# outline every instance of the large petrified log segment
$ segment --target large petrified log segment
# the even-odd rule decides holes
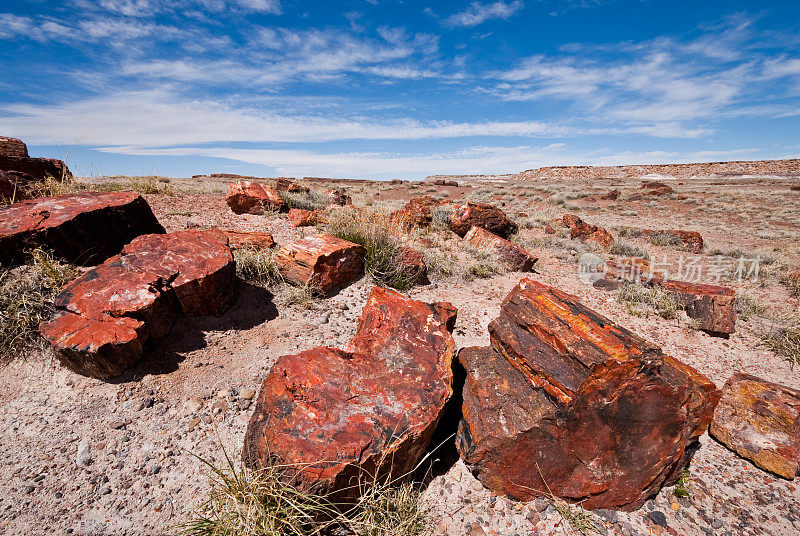
[[[318,221],[318,217],[321,211],[317,210],[312,211],[310,210],[296,208],[292,208],[288,211],[287,220],[295,227],[299,227],[315,225]]]
[[[474,226],[483,228],[503,238],[507,238],[518,230],[517,224],[510,220],[502,210],[492,205],[484,203],[473,203],[469,202],[456,208],[451,218],[449,226],[451,230],[459,236],[464,237],[470,229]]]
[[[719,392],[713,384],[693,369],[662,353],[659,348],[580,304],[573,296],[524,278],[503,303],[499,317],[490,324],[491,348],[465,349],[458,356],[467,373],[462,420],[457,445],[465,461],[481,481],[493,491],[527,501],[550,490],[558,496],[590,508],[636,509],[679,473],[688,462],[694,444],[710,423]]]
[[[689,251],[696,254],[701,252],[704,246],[704,242],[701,233],[694,231],[672,230],[653,230],[641,229],[640,232],[648,238],[661,236],[678,241]]]
[[[252,248],[259,249],[267,249],[272,248],[275,244],[274,238],[272,234],[264,232],[258,232],[240,231],[225,229],[221,231],[227,236],[229,246],[232,249]]]
[[[363,311],[356,334],[346,351],[323,347],[279,358],[264,381],[245,438],[244,459],[254,465],[270,463],[271,456],[285,463],[302,465],[300,480],[302,485],[346,500],[357,496],[359,479],[379,475],[403,475],[413,468],[421,459],[452,392],[453,327],[456,311],[449,303],[429,304],[407,298],[391,290],[374,288]]]
[[[260,215],[272,210],[283,210],[286,206],[284,201],[278,192],[274,189],[263,184],[247,181],[238,181],[229,184],[226,198],[226,202],[233,212],[237,214],[249,213],[250,214]]]
[[[38,181],[32,176],[26,173],[14,171],[0,171],[0,200],[18,202],[30,198],[32,193],[35,189]]]
[[[283,277],[290,283],[301,286],[310,286],[322,294],[326,294],[337,287],[344,287],[363,274],[365,247],[327,234],[316,234],[284,246],[275,254],[274,259]]]
[[[736,374],[726,382],[710,428],[711,435],[722,444],[759,467],[788,479],[794,479],[800,471],[800,391],[746,374]]]
[[[444,202],[428,196],[423,197],[411,199],[405,206],[391,213],[391,219],[400,223],[406,228],[421,227],[428,227],[432,223],[433,215],[432,208],[444,204]]]
[[[473,246],[480,249],[488,249],[494,251],[510,270],[528,272],[533,271],[535,265],[538,259],[517,245],[494,234],[480,227],[472,227],[468,233],[463,237]]]
[[[86,192],[24,201],[0,209],[0,263],[23,262],[25,250],[43,246],[70,262],[85,265],[97,264],[120,252],[123,246],[139,235],[165,232],[142,195],[130,192],[95,193]]]
[[[59,358],[65,366],[81,374],[104,379],[118,375],[137,361],[147,340],[165,337],[176,318],[183,314],[192,315],[220,314],[235,301],[235,264],[224,234],[218,231],[186,230],[168,234],[140,236],[127,245],[120,254],[84,274],[65,286],[54,302],[58,312],[51,321],[42,324],[40,330],[45,339],[55,346]]]
[[[72,178],[72,174],[63,161],[55,159],[41,158],[35,158],[12,156],[6,156],[0,155],[0,170],[5,171],[13,171],[27,174],[33,177],[38,181],[42,181],[49,177],[58,180],[68,180]]]
[[[14,138],[0,136],[0,156],[22,157],[25,158],[29,157],[27,147],[25,143],[18,139]]]

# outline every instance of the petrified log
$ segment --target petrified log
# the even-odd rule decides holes
[[[84,274],[65,286],[54,302],[58,311],[52,320],[39,326],[43,337],[55,346],[60,362],[75,372],[102,379],[107,379],[119,375],[139,359],[146,340],[164,337],[177,317],[184,315],[221,315],[236,299],[235,264],[224,234],[218,231],[185,230],[167,234],[155,234],[140,236],[127,245],[120,254]]]
[[[313,211],[295,208],[291,208],[288,213],[287,216],[288,221],[295,227],[308,226],[315,225],[317,222],[318,216],[321,211]]]
[[[94,193],[85,192],[23,201],[0,209],[0,263],[24,262],[24,251],[43,246],[70,262],[83,265],[97,264],[120,252],[123,246],[139,235],[164,232],[146,201],[141,195],[131,192]]]
[[[429,226],[432,222],[432,208],[444,204],[444,203],[429,196],[425,196],[420,198],[415,198],[411,200],[402,208],[392,212],[391,216],[393,220],[400,221],[406,228],[413,228],[414,226],[423,227]]]
[[[0,200],[11,202],[18,202],[30,198],[38,183],[37,179],[26,173],[15,171],[0,171]]]
[[[394,291],[376,287],[372,291],[359,321],[357,332],[346,351],[323,347],[279,358],[264,381],[245,438],[244,457],[252,465],[271,463],[275,457],[281,463],[300,464],[300,484],[343,500],[354,498],[359,492],[358,483],[376,477],[405,475],[422,457],[452,392],[453,327],[457,310],[447,303],[430,304],[406,298]]]
[[[538,259],[517,245],[494,234],[480,227],[472,227],[464,238],[476,248],[492,250],[507,266],[511,271],[523,271],[528,272],[533,271],[535,265]]]
[[[702,251],[704,244],[702,236],[697,231],[669,230],[654,230],[640,229],[639,231],[645,236],[649,238],[655,236],[665,236],[669,238],[673,238],[689,251],[696,254]]]
[[[312,287],[321,294],[326,294],[337,287],[344,287],[360,276],[363,272],[366,249],[361,245],[327,234],[317,234],[302,239],[284,246],[275,254],[274,259],[285,280],[295,285]]]
[[[275,189],[279,191],[287,191],[293,193],[306,193],[311,192],[309,188],[296,184],[293,179],[284,177],[280,177],[276,179],[276,184]]]
[[[342,206],[351,205],[352,201],[351,197],[347,195],[343,190],[331,190],[326,193],[329,205],[337,205]]]
[[[62,160],[43,158],[33,158],[17,156],[6,156],[0,155],[0,171],[13,171],[27,174],[33,177],[38,181],[42,181],[48,177],[58,180],[65,180],[72,179],[72,174]]]
[[[27,147],[25,143],[18,139],[14,138],[0,136],[0,156],[22,157],[25,158],[29,157]]]
[[[428,283],[427,271],[427,267],[424,261],[423,255],[418,251],[408,246],[402,246],[400,249],[399,262],[400,268],[402,273],[410,285],[423,284]]]
[[[237,214],[241,214],[246,213],[259,215],[269,211],[279,211],[285,208],[285,203],[277,191],[263,184],[247,181],[238,181],[229,184],[226,198],[226,202],[233,212]]]
[[[495,492],[525,500],[551,493],[587,508],[635,509],[673,480],[687,464],[698,438],[708,428],[720,391],[699,372],[662,353],[659,348],[580,304],[575,297],[534,281],[524,278],[503,302],[500,314],[489,326],[491,347],[462,349],[458,357],[467,372],[461,425],[457,442],[462,457],[482,483]]]
[[[800,391],[746,374],[736,374],[727,381],[722,390],[722,397],[715,411],[709,432],[715,439],[740,456],[753,462],[756,466],[791,480],[800,472]]]
[[[509,219],[503,211],[497,207],[486,203],[475,203],[469,202],[456,208],[451,218],[449,226],[452,231],[463,238],[469,230],[474,226],[483,228],[503,238],[507,238],[518,230],[518,225]]]
[[[614,189],[600,196],[601,201],[602,200],[616,200],[621,195],[621,191],[617,189]]]
[[[229,245],[231,249],[251,248],[262,249],[267,249],[272,248],[275,244],[274,238],[270,233],[262,232],[253,232],[229,230],[221,230],[227,236]]]

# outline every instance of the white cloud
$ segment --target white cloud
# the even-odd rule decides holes
[[[488,3],[472,2],[465,11],[453,14],[444,20],[444,25],[452,27],[472,27],[483,23],[491,19],[508,19],[515,13],[524,7],[524,3],[520,0],[514,0],[507,3],[503,1],[499,1],[492,3]]]

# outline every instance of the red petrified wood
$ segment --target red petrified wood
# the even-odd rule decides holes
[[[12,263],[24,260],[23,254],[26,250],[43,246],[70,262],[83,265],[96,264],[120,252],[123,246],[139,235],[164,232],[144,198],[138,194],[130,192],[94,193],[86,192],[23,201],[0,209],[0,263]]]
[[[662,353],[659,348],[580,304],[575,297],[526,278],[503,301],[500,314],[489,326],[491,348],[466,348],[458,355],[467,372],[461,425],[457,444],[463,459],[487,488],[525,501],[551,493],[589,509],[606,508],[634,510],[676,477],[687,464],[697,440],[710,423],[720,393],[713,384],[697,371]]]
[[[727,381],[722,391],[722,397],[716,409],[710,431],[711,435],[725,446],[761,468],[788,479],[794,479],[800,471],[800,391],[746,374],[736,374]]]
[[[425,196],[420,198],[415,198],[411,200],[402,208],[392,212],[392,219],[402,222],[406,227],[411,228],[415,226],[426,227],[430,225],[432,221],[432,208],[443,204],[444,203],[429,196]]]
[[[235,300],[235,264],[224,234],[218,231],[185,230],[172,233],[140,236],[127,245],[120,254],[84,274],[64,287],[55,302],[58,311],[52,320],[41,325],[40,330],[45,339],[55,346],[60,360],[67,367],[81,374],[103,379],[117,376],[137,361],[147,340],[165,336],[176,318],[182,315],[194,316],[223,313]]]
[[[532,272],[538,259],[517,245],[494,234],[480,227],[472,227],[468,233],[463,237],[472,245],[477,248],[493,250],[508,267],[510,270]]]
[[[317,234],[297,241],[282,247],[275,255],[274,259],[283,277],[290,283],[301,286],[308,285],[321,294],[327,294],[336,287],[344,287],[363,274],[365,247],[327,234]]]
[[[6,156],[27,158],[29,156],[26,144],[19,139],[0,136],[0,156]]]
[[[697,231],[669,230],[653,230],[641,229],[641,233],[648,238],[654,236],[665,236],[669,238],[673,238],[678,241],[689,251],[693,253],[699,253],[702,251],[704,244],[702,236]]]
[[[451,230],[459,236],[464,237],[473,226],[481,227],[503,238],[507,238],[518,230],[517,224],[510,220],[502,210],[492,205],[484,203],[473,203],[469,202],[464,205],[457,207],[454,212],[449,225]]]
[[[313,211],[295,208],[291,208],[288,213],[287,216],[288,221],[295,227],[316,225],[320,211]]]
[[[262,184],[248,181],[237,181],[228,185],[228,190],[226,201],[233,212],[239,214],[246,213],[259,215],[271,210],[283,210],[286,204],[276,190]]]
[[[276,184],[275,189],[279,191],[287,191],[293,193],[306,193],[311,192],[309,188],[297,184],[290,178],[280,177],[276,179]]]
[[[255,232],[228,230],[221,230],[227,236],[229,245],[231,249],[253,248],[258,249],[267,249],[272,248],[275,244],[274,238],[270,233],[262,232]]]
[[[343,190],[331,190],[326,193],[329,205],[337,205],[342,206],[351,205],[352,201],[351,197],[347,195]]]
[[[339,499],[350,499],[359,494],[358,483],[377,475],[402,475],[413,469],[423,455],[452,392],[452,364],[454,344],[451,332],[457,311],[448,303],[429,304],[407,298],[394,291],[376,287],[372,291],[359,321],[357,332],[346,351],[322,347],[279,358],[263,383],[245,438],[244,454],[247,461],[255,465],[271,463],[275,457],[281,462],[301,466],[300,483],[305,487],[332,494]]]

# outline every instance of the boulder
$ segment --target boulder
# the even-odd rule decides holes
[[[151,234],[138,237],[125,247],[122,252],[67,284],[55,300],[57,312],[54,318],[39,327],[43,337],[55,347],[59,360],[66,366],[77,373],[102,379],[109,379],[122,373],[141,357],[144,345],[148,340],[164,337],[179,316],[221,315],[236,299],[235,264],[224,233],[217,231],[185,230],[167,234]]]
[[[708,379],[690,367],[664,354],[658,347],[582,305],[575,297],[530,279],[523,279],[502,303],[500,314],[489,326],[491,347],[462,349],[458,357],[466,372],[462,418],[456,443],[462,457],[480,481],[492,491],[525,501],[551,494],[587,508],[636,509],[679,476],[688,463],[700,437],[708,427],[720,393]]]
[[[400,221],[404,227],[408,228],[419,227],[428,227],[432,222],[432,208],[444,204],[444,203],[429,196],[425,196],[420,198],[415,198],[411,200],[402,208],[390,213],[393,220]]]
[[[653,236],[665,236],[672,239],[682,244],[684,248],[691,252],[696,254],[702,252],[704,245],[703,239],[700,233],[694,231],[672,230],[653,230],[641,229],[640,231],[642,235],[649,238]]]
[[[621,194],[621,191],[617,189],[614,189],[600,196],[601,201],[602,200],[614,200],[618,199]]]
[[[401,246],[399,262],[403,273],[410,285],[425,284],[428,282],[427,271],[427,267],[424,261],[423,255],[418,251],[408,246]]]
[[[270,233],[262,232],[249,232],[230,230],[222,230],[228,239],[228,243],[231,249],[253,248],[258,249],[267,249],[272,248],[275,244],[274,238]]]
[[[441,186],[458,187],[459,185],[460,184],[456,181],[450,180],[438,179],[433,181],[433,184]]]
[[[337,205],[342,206],[351,205],[352,201],[351,197],[347,195],[343,190],[331,190],[325,193],[328,200],[329,205]]]
[[[9,156],[0,154],[0,171],[12,171],[26,174],[34,178],[38,182],[44,181],[48,177],[58,180],[72,180],[72,175],[67,166],[60,160],[43,158],[32,158],[20,156]]]
[[[295,227],[310,226],[314,225],[318,222],[318,217],[321,211],[313,211],[295,208],[291,208],[288,213],[287,218],[290,223]]]
[[[285,203],[277,191],[263,184],[247,181],[238,181],[229,184],[226,200],[228,205],[234,213],[239,214],[247,213],[259,215],[269,211],[279,211],[285,209]]]
[[[426,303],[407,298],[396,292],[377,287],[372,290],[359,321],[357,332],[346,350],[322,347],[279,358],[263,382],[245,437],[244,457],[249,464],[257,466],[277,462],[299,466],[298,483],[303,487],[329,494],[336,500],[351,500],[359,494],[359,484],[389,475],[399,477],[413,469],[425,453],[435,429],[452,394],[454,341],[451,334],[457,310],[448,303]]]
[[[364,246],[338,238],[328,234],[315,234],[284,246],[275,254],[274,259],[281,273],[286,281],[295,285],[312,287],[317,292],[324,295],[329,293],[335,288],[343,288],[363,274],[365,250]]]
[[[715,411],[710,433],[715,439],[740,456],[753,462],[757,466],[792,481],[800,471],[800,391],[761,379],[752,375],[737,373],[727,381],[722,390],[722,397]]]
[[[26,144],[19,139],[0,136],[0,156],[4,156],[28,158],[29,156]]]
[[[480,249],[491,250],[505,263],[510,270],[527,272],[534,271],[534,266],[538,259],[533,256],[519,246],[492,233],[480,227],[472,227],[468,233],[464,237],[473,247]]]
[[[297,184],[290,178],[280,177],[276,179],[276,184],[275,189],[278,191],[287,191],[293,193],[306,193],[311,192],[309,188]]]
[[[577,216],[569,214],[565,214],[561,219],[560,226],[570,230],[570,237],[584,242],[594,242],[603,247],[608,247],[614,244],[614,240],[611,234],[603,228],[595,225],[590,225]],[[558,220],[551,220],[551,225],[558,225]]]
[[[518,225],[509,219],[503,211],[497,207],[484,203],[475,203],[469,202],[456,208],[453,214],[449,225],[451,230],[459,236],[464,237],[470,229],[474,226],[483,228],[502,238],[507,238],[512,234],[516,233],[518,229]]]
[[[16,171],[0,171],[0,200],[17,202],[27,199],[31,197],[39,181],[29,174]]]
[[[45,247],[58,256],[72,263],[84,265],[95,265],[120,252],[123,246],[139,235],[164,232],[145,199],[139,194],[132,192],[114,192],[106,193],[83,192],[53,197],[41,198],[23,201],[0,209],[0,263],[11,264],[24,261],[24,251],[38,247]]]

